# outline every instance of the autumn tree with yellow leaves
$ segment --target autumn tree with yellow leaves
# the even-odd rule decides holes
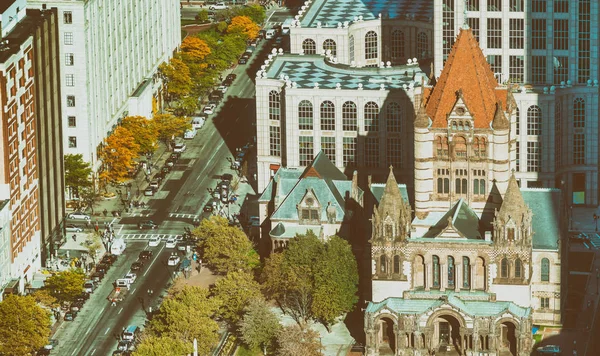
[[[182,42],[180,49],[181,49],[181,54],[185,61],[197,62],[201,62],[203,60],[211,53],[211,49],[205,41],[195,36],[187,36]]]
[[[227,33],[238,33],[243,35],[249,39],[255,39],[258,35],[260,28],[257,24],[252,21],[249,16],[236,16],[231,19],[231,22],[227,28]]]
[[[189,118],[183,117],[175,116],[171,114],[158,114],[153,118],[153,122],[160,140],[166,143],[170,141],[174,137],[182,136],[186,130],[191,129],[191,124]]]
[[[145,154],[150,152],[154,152],[157,146],[158,133],[153,121],[142,116],[128,116],[123,119],[121,126],[127,129],[131,133],[134,138],[135,143],[139,146],[138,154]]]
[[[113,133],[104,140],[104,146],[101,150],[99,158],[103,161],[104,168],[100,175],[102,182],[106,184],[117,184],[125,181],[128,177],[128,170],[133,167],[135,158],[137,158],[140,147],[136,142],[134,137],[129,130],[122,126],[118,126]]]
[[[180,59],[173,57],[168,64],[164,63],[159,66],[159,70],[165,77],[167,84],[167,93],[173,98],[178,98],[186,95],[190,92],[192,85],[192,80],[190,75],[190,71],[186,63]]]

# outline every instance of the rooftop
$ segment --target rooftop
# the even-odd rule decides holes
[[[385,90],[392,89],[407,89],[411,87],[420,87],[422,79],[428,81],[426,74],[419,65],[407,65],[385,68],[378,68],[366,67],[360,68],[326,62],[325,56],[315,55],[298,55],[284,54],[275,56],[271,64],[266,69],[266,78],[288,80],[298,88],[307,88],[314,89],[317,82],[319,88],[330,89],[336,89],[339,83],[341,89],[355,89],[380,90],[383,84]]]
[[[384,0],[316,0],[310,4],[306,12],[301,17],[300,22],[302,27],[318,27],[319,21],[323,27],[337,27],[339,23],[357,21],[361,16],[364,21],[378,19],[380,14],[384,18],[398,18],[401,16],[407,16],[418,20],[429,21],[433,16],[433,2],[420,0],[398,0],[394,1]]]
[[[4,40],[8,40],[8,44],[4,47],[0,46],[0,63],[3,63],[9,59],[13,55],[19,52],[20,47],[32,34],[36,27],[36,24],[40,18],[28,15],[27,15],[2,39]]]

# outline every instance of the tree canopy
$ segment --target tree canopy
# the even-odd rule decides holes
[[[191,129],[191,120],[185,117],[175,116],[171,114],[159,114],[154,116],[153,120],[158,134],[158,138],[164,142],[168,142],[174,137],[178,137],[183,135],[186,130]]]
[[[252,4],[247,6],[236,8],[238,9],[237,14],[239,16],[246,16],[250,18],[255,24],[260,25],[263,23],[266,17],[266,12],[265,8],[257,4]]]
[[[200,240],[199,246],[204,252],[204,259],[214,272],[225,274],[231,271],[251,271],[259,265],[259,258],[250,241],[242,230],[233,226],[229,226],[227,219],[217,216],[212,216],[211,218],[202,220],[199,227],[193,230],[193,234]]]
[[[232,18],[230,24],[227,28],[227,33],[235,33],[242,34],[246,38],[251,39],[255,39],[258,35],[260,28],[257,24],[252,21],[249,16],[237,16]]]
[[[275,253],[267,260],[263,270],[264,290],[268,297],[275,299],[284,311],[293,317],[301,326],[312,320],[320,322],[327,326],[333,324],[336,318],[352,310],[358,299],[357,295],[358,275],[357,263],[348,242],[337,236],[333,236],[324,244],[311,232],[302,236],[296,236],[282,253]]]
[[[178,58],[173,57],[168,64],[164,63],[159,66],[160,72],[165,76],[167,83],[167,90],[168,94],[175,98],[187,95],[190,91],[192,84],[192,78],[191,80],[189,69],[185,62]]]
[[[113,133],[104,140],[105,144],[100,153],[100,158],[104,165],[104,169],[100,175],[101,179],[108,183],[120,183],[124,181],[128,178],[129,170],[134,165],[134,160],[138,155],[140,148],[131,132],[122,126],[117,126]]]
[[[211,53],[211,49],[206,42],[198,37],[194,36],[188,36],[182,41],[181,48],[182,54],[188,61],[195,62],[199,62],[203,60]]]
[[[232,324],[237,324],[243,312],[244,307],[247,306],[251,299],[262,298],[260,286],[251,273],[244,271],[230,271],[224,278],[217,280],[212,291],[215,297],[221,301],[221,306],[219,312],[221,316]]]
[[[193,343],[187,343],[179,339],[162,336],[142,335],[140,342],[133,354],[133,356],[178,356],[191,354],[193,351]]]
[[[133,137],[135,142],[139,147],[138,154],[143,154],[151,152],[154,152],[157,147],[157,143],[158,133],[152,121],[142,116],[128,116],[123,119],[121,126],[128,130]]]
[[[281,328],[278,317],[271,309],[268,303],[262,298],[255,298],[250,300],[244,310],[244,314],[242,319],[239,323],[239,330],[244,343],[253,349],[260,348],[265,355],[274,349],[276,339]]]
[[[32,296],[24,296],[8,295],[0,304],[0,354],[8,356],[17,356],[33,354],[47,343],[50,333],[50,312],[40,307]]]
[[[82,293],[83,287],[86,277],[86,276],[82,269],[76,269],[72,268],[64,271],[57,272],[45,280],[44,285],[44,289],[48,290],[52,296],[56,298],[60,302],[66,301],[67,302],[72,302],[76,297]]]
[[[319,338],[319,334],[315,331],[309,328],[302,328],[298,325],[291,325],[282,328],[278,334],[277,339],[278,348],[277,353],[278,356],[317,356],[322,355],[321,348],[321,344]]]
[[[92,171],[90,163],[83,161],[83,154],[66,154],[64,157],[65,181],[65,185],[72,190],[75,195],[79,197],[79,189],[89,187],[92,185],[90,178]]]

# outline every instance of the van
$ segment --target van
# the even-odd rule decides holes
[[[88,293],[92,293],[95,290],[96,286],[94,282],[95,281],[89,280],[84,283],[84,291]]]
[[[270,29],[266,31],[265,35],[265,39],[271,39],[275,36],[276,32],[274,29]]]
[[[127,340],[131,341],[135,340],[140,332],[140,328],[134,325],[130,325],[123,331],[122,336],[122,340]]]
[[[185,131],[184,135],[184,139],[193,139],[196,135],[197,134],[196,129],[192,128],[193,129],[187,130]]]
[[[123,279],[117,279],[116,282],[116,287],[119,288],[129,288],[131,283],[130,284],[130,279],[126,278],[121,278]]]
[[[191,122],[193,130],[194,129],[201,129],[205,123],[206,119],[206,117],[198,116],[194,117],[192,117],[192,122]]]

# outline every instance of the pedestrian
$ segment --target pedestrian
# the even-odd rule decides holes
[[[111,305],[112,306],[116,306],[116,302],[113,298]]]
[[[76,241],[76,234],[73,234],[72,237],[73,241]]]

